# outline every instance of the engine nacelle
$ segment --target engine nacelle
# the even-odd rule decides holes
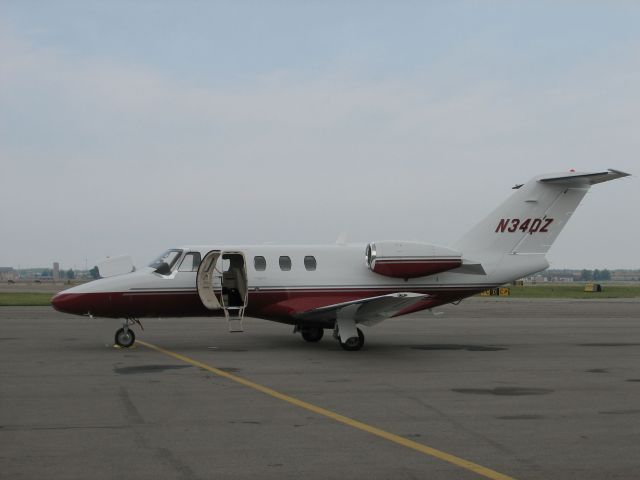
[[[396,241],[383,241],[369,244],[366,249],[366,264],[373,272],[383,275],[398,278],[413,278],[431,275],[460,267],[462,263],[462,253],[449,248],[420,242]]]

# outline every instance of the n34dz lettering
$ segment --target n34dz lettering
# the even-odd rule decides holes
[[[512,233],[519,231],[532,234],[537,232],[544,233],[548,233],[548,229],[555,219],[551,218],[528,218],[523,220],[516,218],[512,219],[506,218],[501,218],[495,230],[496,233],[501,233],[508,232]]]

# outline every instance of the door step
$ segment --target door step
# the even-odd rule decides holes
[[[236,333],[243,332],[243,318],[244,308],[234,307],[224,308],[225,316],[228,323],[228,331],[232,333]]]

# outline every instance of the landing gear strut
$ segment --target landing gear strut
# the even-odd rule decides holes
[[[135,319],[127,319],[123,320],[123,327],[116,331],[114,340],[115,344],[123,348],[128,348],[132,346],[135,342],[135,335],[133,331],[130,327],[134,324],[138,324],[142,329],[142,325],[139,320]]]

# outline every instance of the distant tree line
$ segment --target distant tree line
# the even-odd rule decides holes
[[[544,277],[548,280],[560,279],[565,278],[570,278],[577,281],[604,281],[611,280],[612,272],[607,269],[597,269],[593,270],[587,269],[578,270],[568,269],[549,269],[538,273],[540,275]]]
[[[611,279],[611,272],[607,269],[600,270],[598,269],[592,270],[584,269],[581,272],[580,279],[583,281],[603,281]]]
[[[65,279],[65,278],[70,280],[75,279],[76,275],[74,270],[72,269],[68,269],[67,271],[61,270],[60,269],[59,276],[60,274],[60,279]],[[40,274],[41,277],[47,277],[45,278],[53,277],[53,270],[51,269],[43,269]]]

